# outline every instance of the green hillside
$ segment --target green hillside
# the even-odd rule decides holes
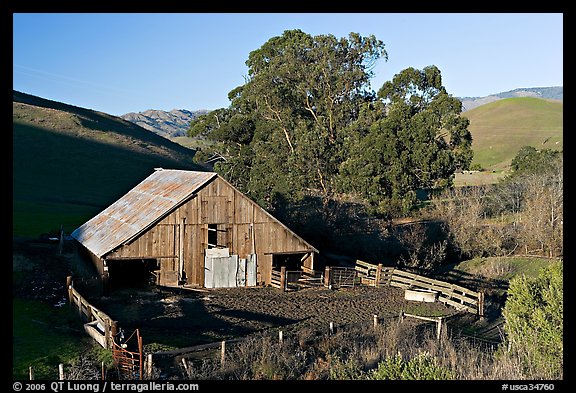
[[[14,91],[13,96],[13,236],[35,237],[43,233],[55,233],[62,224],[68,233],[120,197],[151,173],[157,167],[180,169],[203,170],[191,162],[195,152],[120,118],[103,113],[56,102]]]
[[[536,148],[563,149],[563,102],[527,97],[504,99],[480,106],[462,114],[470,120],[470,129],[473,139],[474,158],[472,164],[479,164],[485,169],[498,171],[508,169],[512,159],[522,146],[530,145]]]

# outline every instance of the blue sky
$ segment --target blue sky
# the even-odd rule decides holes
[[[443,83],[449,93],[455,96],[483,96],[522,87],[563,86],[563,13],[367,13],[271,13],[191,13],[187,14],[151,13],[134,14],[126,13],[15,13],[13,17],[13,89],[27,93],[115,115],[152,109],[214,109],[228,106],[227,92],[244,83],[247,72],[245,62],[251,50],[257,49],[270,38],[290,29],[300,29],[312,35],[330,34],[346,38],[351,31],[365,36],[373,34],[385,44],[389,60],[380,59],[376,66],[371,84],[375,91],[400,71],[408,67],[422,68],[434,64],[442,71]]]

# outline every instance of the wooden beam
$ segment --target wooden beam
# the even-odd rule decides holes
[[[273,252],[265,252],[264,255],[287,255],[300,254],[304,254],[312,252],[312,250],[297,250],[293,251],[289,251]]]
[[[179,227],[179,239],[178,262],[178,280],[181,281],[183,280],[184,260],[184,252],[185,230],[185,218],[184,216],[181,220]]]
[[[113,261],[118,260],[132,260],[153,259],[157,259],[174,258],[178,258],[178,255],[150,255],[146,256],[128,257],[112,256],[108,257],[105,259]]]
[[[287,283],[286,282],[286,267],[284,266],[282,266],[280,272],[280,286],[283,292],[284,290],[285,292]]]

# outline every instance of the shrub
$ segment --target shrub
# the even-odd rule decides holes
[[[371,379],[378,380],[446,380],[454,378],[453,373],[447,368],[438,365],[436,359],[426,352],[421,353],[406,362],[400,354],[390,357],[379,363],[377,368],[371,372]]]
[[[505,320],[505,328],[511,354],[517,356],[524,368],[524,372],[529,378],[562,379],[563,354],[563,262],[555,262],[540,271],[539,275],[535,278],[525,277],[516,277],[511,280],[506,303],[503,312]]]

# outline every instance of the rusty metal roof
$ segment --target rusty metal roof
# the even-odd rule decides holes
[[[186,200],[195,193],[204,185],[217,176],[215,172],[203,172],[179,170],[171,170],[159,168],[148,177],[115,202],[100,213],[72,232],[71,236],[77,240],[98,257],[102,257],[117,247],[131,240],[155,223],[174,208]]]

